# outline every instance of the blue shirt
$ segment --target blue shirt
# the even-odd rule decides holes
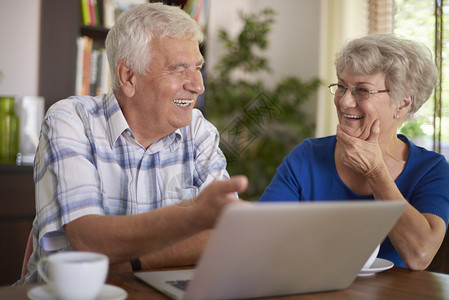
[[[36,263],[40,258],[53,252],[72,249],[63,229],[64,225],[80,217],[91,214],[100,215],[127,215],[141,213],[180,202],[194,197],[207,185],[217,179],[229,178],[226,168],[226,160],[219,147],[219,135],[215,127],[204,118],[200,111],[195,108],[192,112],[192,121],[190,125],[179,129],[157,141],[146,149],[138,143],[125,118],[114,95],[110,94],[96,97],[85,96],[71,98],[59,101],[52,106],[47,113],[42,124],[40,140],[35,160],[34,177],[36,188],[36,217],[33,224],[34,242],[34,251],[28,265],[28,275],[21,283],[41,281],[36,272]]]
[[[339,176],[335,165],[334,156],[336,141],[335,135],[322,138],[308,139],[299,145],[284,159],[272,181],[266,189],[259,201],[325,201],[348,200],[374,200],[373,195],[359,195],[355,193],[345,185]],[[409,146],[409,155],[403,171],[395,181],[398,188],[404,197],[415,208],[422,213],[430,213],[441,217],[447,224],[449,216],[449,165],[444,156],[417,146],[402,135],[397,136]],[[405,267],[405,265],[387,237],[381,246],[379,256],[389,260],[398,266]]]

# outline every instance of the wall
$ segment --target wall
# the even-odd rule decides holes
[[[337,81],[334,65],[334,59],[335,55],[347,40],[357,37],[368,34],[368,0],[320,0],[321,4],[320,11],[320,32],[318,35],[320,39],[320,45],[318,62],[319,66],[319,78],[324,82],[317,93],[316,126],[315,136],[320,137],[335,134],[336,126],[338,120],[333,101],[333,97],[329,92],[327,85]]]
[[[39,40],[40,16],[40,1],[36,0],[2,0],[0,3],[0,37],[1,41],[0,54],[0,70],[3,74],[3,80],[0,81],[0,94],[7,94],[21,96],[36,96],[38,92]]]
[[[225,0],[210,0],[207,39],[207,70],[210,71],[224,52],[223,46],[219,43],[217,32],[220,28],[226,29],[232,36],[240,31],[242,24],[238,16],[238,11],[249,12],[257,12],[270,6],[277,12],[272,30],[269,36],[270,44],[266,54],[274,73],[265,73],[260,77],[268,87],[273,86],[285,76],[297,76],[303,80],[307,80],[318,76],[319,35],[320,25],[320,1],[300,0]],[[314,115],[316,110],[316,99],[312,98],[305,109]]]

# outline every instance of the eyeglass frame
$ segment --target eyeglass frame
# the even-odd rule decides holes
[[[389,89],[381,90],[371,90],[371,91],[365,88],[361,87],[355,86],[351,88],[345,86],[341,84],[335,83],[328,85],[329,91],[330,93],[335,96],[339,97],[343,97],[349,88],[354,99],[361,101],[368,99],[371,94],[375,94],[389,92],[391,91]],[[335,95],[338,93],[332,93],[331,88],[335,86],[342,87],[346,88],[345,89],[344,92],[340,95]],[[369,95],[365,98],[360,98],[356,96],[356,90],[359,89],[366,90],[368,94]]]

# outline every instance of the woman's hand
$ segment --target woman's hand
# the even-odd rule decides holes
[[[379,124],[379,120],[375,120],[371,126],[369,135],[365,140],[351,135],[349,127],[341,124],[337,125],[337,138],[338,140],[337,147],[339,147],[339,155],[341,155],[335,159],[340,159],[343,164],[364,176],[367,177],[380,171],[385,168],[385,164],[383,160],[383,156],[378,141],[380,131]]]

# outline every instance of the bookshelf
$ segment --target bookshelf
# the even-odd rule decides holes
[[[81,25],[80,28],[80,35],[88,36],[96,40],[104,41],[106,38],[108,31],[108,29],[103,27],[93,26]]]
[[[78,0],[66,0],[64,1],[54,0],[41,1],[41,36],[39,70],[39,85],[38,83],[39,94],[45,98],[45,111],[56,101],[67,97],[73,94],[75,86],[76,54],[76,39],[79,34],[80,22],[80,9]]]
[[[39,79],[39,94],[45,98],[45,111],[58,100],[66,98],[75,94],[76,86],[77,50],[77,39],[81,36],[86,36],[91,38],[97,43],[104,46],[104,41],[107,35],[108,29],[100,26],[94,26],[84,25],[82,21],[80,0],[47,0],[41,2],[41,37]]]

